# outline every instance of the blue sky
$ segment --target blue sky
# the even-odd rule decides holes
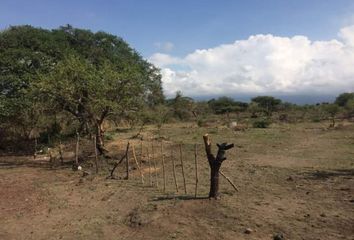
[[[67,24],[96,31],[102,30],[122,37],[143,56],[161,69],[165,94],[170,97],[179,89],[188,96],[199,97],[227,95],[232,96],[250,96],[268,94],[283,96],[320,96],[334,96],[342,92],[354,91],[354,0],[212,0],[124,0],[70,0],[0,0],[0,29],[4,29],[11,25],[27,24],[50,29]]]
[[[326,40],[335,37],[339,28],[351,20],[354,10],[354,0],[226,0],[222,1],[200,0],[180,0],[176,1],[160,0],[100,0],[70,0],[30,0],[0,0],[0,28],[2,29],[10,25],[29,24],[46,28],[54,28],[68,23],[78,27],[91,29],[95,31],[102,30],[121,36],[142,54],[147,57],[157,51],[157,43],[171,42],[174,46],[171,52],[180,57],[196,49],[215,47],[220,44],[232,42],[237,39],[243,39],[251,35],[260,33],[265,34],[269,33],[280,36],[305,35],[314,40]]]

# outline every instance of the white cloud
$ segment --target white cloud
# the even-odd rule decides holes
[[[173,95],[177,90],[181,90],[185,95],[194,96],[211,95],[264,94],[335,94],[346,91],[354,91],[354,25],[340,29],[339,39],[327,41],[312,41],[305,36],[281,37],[270,35],[254,35],[245,40],[238,40],[231,44],[220,45],[214,48],[197,50],[182,58],[178,58],[167,54],[157,53],[150,57],[150,61],[162,69],[164,91],[169,96]],[[188,69],[183,71],[179,69]]]
[[[347,44],[351,46],[354,46],[354,25],[346,27],[345,27],[340,30],[339,34],[338,34],[341,39]]]
[[[154,45],[158,50],[163,50],[161,51],[167,52],[171,51],[174,47],[174,44],[171,42],[155,42]]]
[[[149,61],[156,65],[160,67],[164,67],[169,65],[178,64],[182,64],[183,62],[183,60],[175,57],[173,57],[167,54],[161,53],[154,53],[149,59]]]

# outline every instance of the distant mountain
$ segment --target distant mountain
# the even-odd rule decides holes
[[[280,99],[285,102],[288,102],[301,105],[309,104],[313,104],[325,102],[334,102],[335,99],[337,95],[285,95],[260,94],[256,95],[246,95],[228,96],[238,101],[249,102],[250,102],[252,98],[258,96],[263,95],[267,95],[275,97]],[[211,100],[209,99],[221,97],[221,95],[216,95],[214,96],[192,96],[193,99],[201,101],[204,100]]]

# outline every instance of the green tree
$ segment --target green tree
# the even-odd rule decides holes
[[[41,77],[42,80],[38,86],[40,92],[46,96],[48,100],[59,104],[62,109],[72,114],[80,123],[80,132],[95,132],[97,139],[97,148],[103,154],[104,136],[103,122],[109,117],[115,115],[121,115],[133,111],[139,111],[146,99],[146,92],[150,91],[150,81],[159,81],[159,79],[145,78],[136,65],[129,65],[122,71],[116,70],[114,65],[108,62],[104,64],[98,69],[90,62],[77,56],[71,56],[61,61],[49,75],[45,75]]]
[[[173,99],[168,99],[167,104],[172,110],[172,115],[180,120],[186,120],[190,119],[193,114],[194,105],[194,100],[191,98],[183,96],[182,92],[177,90],[176,95]]]
[[[50,124],[51,116],[55,111],[55,109],[46,109],[47,104],[38,97],[37,93],[33,87],[33,83],[38,80],[38,73],[48,73],[53,67],[55,60],[55,56],[50,54],[56,51],[53,40],[50,36],[50,31],[35,28],[28,26],[21,26],[19,27],[12,27],[4,31],[0,32],[0,108],[0,119],[1,127],[26,138],[30,137],[30,133],[35,128],[46,129]],[[44,121],[45,116],[49,116],[48,121]]]
[[[336,116],[340,109],[338,106],[339,105],[333,104],[326,104],[322,106],[323,109],[326,114],[328,115],[332,122],[330,125],[330,127],[335,127],[335,120]]]
[[[348,118],[349,118],[354,115],[354,99],[351,99],[346,103],[345,108],[347,112]]]
[[[136,112],[144,105],[154,106],[164,101],[164,97],[162,93],[161,78],[159,70],[145,60],[121,38],[104,32],[93,33],[88,30],[78,29],[68,25],[52,30],[46,30],[29,26],[10,27],[0,33],[0,119],[2,124],[25,126],[36,126],[43,121],[39,120],[39,116],[48,122],[45,125],[54,125],[48,121],[53,120],[52,114],[60,114],[62,110],[68,112],[77,119],[83,132],[96,132],[98,139],[98,147],[102,152],[103,140],[103,122],[108,118],[114,118],[125,116],[127,112]]]
[[[223,96],[225,97],[220,97],[217,99],[211,99],[208,103],[211,109],[217,114],[222,114],[234,112],[239,112],[243,111],[247,108],[248,104],[243,102],[235,101],[231,98],[227,97]]]
[[[251,99],[253,103],[254,102],[257,103],[259,107],[263,109],[264,113],[268,116],[271,116],[272,114],[277,108],[281,103],[281,99],[277,99],[271,96],[258,96],[256,97]]]
[[[251,114],[251,118],[256,118],[258,117],[258,113],[261,113],[262,111],[263,110],[259,107],[258,103],[254,102],[251,102],[248,106],[247,111]]]
[[[350,100],[354,99],[354,92],[350,93],[343,93],[338,96],[337,97],[335,101],[335,105],[336,103],[337,105],[342,107],[346,106],[347,102]]]

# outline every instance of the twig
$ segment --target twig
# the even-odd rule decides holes
[[[114,179],[114,175],[113,177],[114,172],[117,167],[127,156],[130,144],[129,141],[126,148],[126,151],[124,155],[122,157],[119,162],[115,163],[114,167],[113,168],[111,171],[109,178]]]
[[[220,169],[219,172],[232,186],[237,192],[239,191],[235,184],[228,178],[230,177],[227,177]]]

